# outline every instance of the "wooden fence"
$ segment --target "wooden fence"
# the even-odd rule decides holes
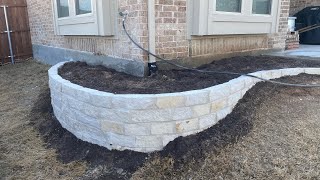
[[[32,46],[30,34],[30,30],[29,23],[26,0],[0,0],[0,66],[5,64],[14,62],[18,62],[27,58],[32,57]],[[10,38],[11,40],[11,45],[12,51],[10,51]],[[9,28],[9,33],[7,28],[7,27]],[[13,58],[10,56],[13,55]]]

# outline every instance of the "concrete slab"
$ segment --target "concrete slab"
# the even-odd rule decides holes
[[[274,52],[266,55],[280,56],[285,57],[302,57],[309,58],[320,59],[320,45],[300,45],[299,49],[290,50],[278,52]]]

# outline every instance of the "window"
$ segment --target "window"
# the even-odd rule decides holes
[[[87,14],[92,12],[91,1],[92,0],[76,0],[76,15],[85,14]]]
[[[68,0],[57,0],[58,16],[60,18],[64,17],[68,17],[69,15],[69,5]]]
[[[217,11],[232,12],[241,12],[241,0],[217,0],[216,9]]]
[[[271,10],[272,0],[253,0],[252,13],[255,14],[270,14],[271,12]]]
[[[54,0],[53,4],[55,23],[55,33],[58,35],[83,35],[106,36],[110,36],[115,35],[116,30],[117,10],[117,1],[113,0]]]
[[[277,26],[279,14],[279,7],[281,4],[280,0],[197,0],[199,1],[192,0],[188,0],[188,5],[193,7],[191,12],[189,14],[192,24],[189,29],[191,35],[217,35],[240,34],[264,34],[275,33],[277,30]]]

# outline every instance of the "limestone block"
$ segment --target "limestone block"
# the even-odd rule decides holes
[[[142,111],[136,110],[131,110],[130,113],[131,117],[132,117],[130,121],[132,122],[130,123],[140,123],[147,122],[145,123],[152,122],[161,122],[172,121],[173,114],[174,110],[172,109],[158,109],[154,110],[146,110]]]
[[[69,82],[67,83],[62,84],[62,90],[61,88],[62,93],[67,95],[72,96],[76,98],[78,98],[77,95],[77,93],[79,86],[75,84],[73,84]]]
[[[100,116],[99,119],[103,121],[109,121],[121,123],[134,123],[134,121],[132,121],[132,111],[123,109],[106,109],[102,108],[102,111],[99,116]]]
[[[216,100],[212,102],[211,107],[211,112],[214,113],[218,112],[219,111],[226,108],[227,106],[228,108],[228,98],[223,98],[225,99]]]
[[[181,134],[183,133],[192,131],[200,129],[199,128],[199,120],[198,118],[194,118],[194,119],[185,120],[185,121],[176,122],[176,132]]]
[[[113,107],[112,102],[112,95],[109,93],[102,92],[96,91],[95,92],[90,94],[90,104],[98,107],[106,108],[111,109]]]
[[[199,118],[199,126],[201,130],[203,130],[209,128],[214,125],[218,122],[217,120],[217,116],[214,112],[214,114],[207,115]]]
[[[113,122],[109,121],[103,121],[99,122],[101,123],[101,128],[104,133],[113,132],[111,133],[120,134],[125,134],[124,126],[125,126],[124,124],[120,123]]]
[[[135,147],[153,148],[161,149],[163,147],[162,144],[162,138],[159,136],[137,136],[136,138],[136,142]]]
[[[224,83],[225,84],[222,84],[209,88],[210,92],[209,98],[210,96],[210,102],[221,99],[227,98],[230,94],[231,93],[230,86],[228,84]]]
[[[320,68],[305,68],[305,73],[307,74],[316,75],[320,75]]]
[[[56,118],[60,121],[65,121],[61,118],[63,118],[62,114],[62,110],[54,104],[52,104],[53,111]]]
[[[154,135],[159,135],[174,134],[176,133],[175,124],[176,126],[175,122],[160,122],[158,123],[153,123],[151,126],[151,134]]]
[[[125,135],[136,136],[146,136],[151,134],[151,129],[149,124],[125,124]]]
[[[62,87],[61,83],[57,80],[60,76],[56,75],[54,76],[49,76],[49,84],[50,90],[54,90],[60,92],[62,91]]]
[[[221,110],[217,112],[217,120],[219,121],[223,119],[232,112],[232,108],[231,107],[227,107],[227,108]]]
[[[89,89],[90,88],[86,88],[79,86],[77,86],[73,88],[76,88],[75,94],[76,95],[72,97],[74,97],[79,101],[86,102],[84,103],[91,104],[92,106],[91,97],[91,93],[92,95],[95,90]]]
[[[162,109],[171,108],[175,108],[182,107],[184,106],[186,101],[185,97],[181,95],[180,96],[176,96],[172,95],[171,96],[167,96],[159,97],[158,98],[156,103],[158,108]]]
[[[106,139],[99,135],[96,135],[80,132],[79,136],[81,137],[78,139],[81,139],[88,142],[99,145],[99,146],[106,147],[108,146],[108,141]]]
[[[178,136],[179,135],[164,135],[162,136],[163,140],[163,147],[164,147],[170,143],[170,142],[175,140]]]
[[[259,79],[258,78],[262,78],[262,73],[260,72],[255,72],[253,73],[248,74],[254,76],[259,77],[257,78],[256,78],[252,77],[253,79],[253,83],[255,84],[262,81],[263,80]]]
[[[113,96],[112,99],[113,108],[120,108],[138,110],[151,109],[155,109],[157,108],[156,101],[156,97],[140,95],[115,95],[117,96]]]
[[[242,91],[238,92],[237,92],[229,96],[228,101],[228,106],[233,106],[237,104],[238,102],[242,97]]]
[[[177,108],[173,109],[172,120],[179,120],[188,119],[193,117],[193,110],[189,107],[184,107],[182,108]]]
[[[235,79],[229,81],[228,84],[230,87],[230,93],[232,93],[240,91],[245,87],[245,78],[241,77],[239,77]]]
[[[186,98],[186,103],[185,105],[187,106],[191,106],[196,105],[205,104],[209,102],[209,90],[204,89],[204,90],[193,91],[185,92],[184,95]]]
[[[282,74],[282,76],[295,76],[299,74],[304,73],[305,69],[304,71],[304,68],[289,68],[287,69],[283,69],[281,70]]]
[[[108,133],[107,134],[108,138],[108,142],[111,147],[114,148],[122,150],[124,146],[125,147],[136,147],[136,140],[134,136],[131,136],[121,135],[114,133],[110,132]]]
[[[261,73],[262,78],[269,80],[274,78],[273,77],[272,71],[267,70],[265,71],[260,71]]]
[[[211,109],[211,103],[209,103],[207,104],[200,105],[194,106],[192,107],[193,115],[193,117],[198,117],[206,115],[210,113]],[[186,117],[185,119],[187,119]]]
[[[51,92],[51,103],[54,104],[61,109],[62,107],[62,102],[61,95],[62,97],[61,93],[56,92],[52,91]]]
[[[282,73],[281,70],[269,70],[272,74],[272,79],[282,78],[280,77],[282,77]]]

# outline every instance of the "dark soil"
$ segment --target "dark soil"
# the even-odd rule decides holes
[[[77,138],[71,133],[63,128],[54,116],[50,99],[50,92],[47,88],[38,98],[38,100],[35,104],[31,113],[32,117],[31,123],[40,133],[49,148],[57,149],[58,157],[63,163],[68,163],[76,161],[85,161],[90,165],[91,171],[88,171],[84,178],[87,179],[99,179],[103,177],[107,179],[126,179],[142,165],[146,159],[147,154],[130,151],[111,151],[103,147],[85,142]],[[98,170],[98,174],[92,173]]]
[[[86,87],[102,91],[111,92],[117,94],[149,94],[166,93],[179,92],[191,90],[201,89],[226,82],[237,77],[237,75],[213,74],[208,74],[200,73],[188,70],[182,70],[160,71],[156,77],[149,77],[141,78],[128,75],[124,73],[120,73],[102,66],[90,66],[82,62],[69,62],[59,69],[59,74],[65,79],[69,80],[74,83]],[[294,60],[289,58],[265,56],[247,56],[245,57],[236,57],[213,62],[213,63],[199,67],[199,69],[206,70],[223,71],[227,71],[241,73],[249,73],[264,70],[301,67],[320,67],[320,62],[312,60],[304,60],[300,59]]]

